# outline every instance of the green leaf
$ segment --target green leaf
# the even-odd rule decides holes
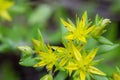
[[[94,79],[97,80],[108,80],[108,78],[104,76],[102,76],[94,75]]]
[[[50,43],[53,44],[57,44],[58,42],[58,45],[60,41],[62,36],[61,35],[61,31],[58,30],[52,33],[48,33],[50,34],[48,37]]]
[[[97,65],[103,61],[102,57],[101,59],[95,60],[92,62],[92,65]]]
[[[120,68],[118,67],[116,67],[117,72],[120,74]]]
[[[17,14],[23,13],[27,10],[27,6],[22,4],[23,5],[19,4],[16,4],[18,5],[14,5],[11,9],[12,13],[13,11],[15,15],[16,14],[19,13]]]
[[[67,78],[68,74],[64,71],[60,71],[55,77],[54,80],[65,80]]]
[[[28,67],[29,66],[30,67],[34,66],[37,62],[35,58],[32,58],[31,56],[29,57],[22,57],[19,63],[19,64],[23,66],[27,66]]]
[[[33,24],[38,24],[42,25],[43,28],[43,24],[44,26],[46,22],[50,17],[53,11],[51,7],[51,6],[43,4],[43,5],[38,6],[38,8],[34,11],[33,12],[30,16],[29,21],[30,24],[35,25]]]
[[[75,27],[74,23],[68,18],[67,21],[68,19],[69,24],[70,24]]]
[[[40,30],[39,31],[39,26],[35,26],[34,32],[33,33],[33,37],[43,43],[44,43],[43,37]]]
[[[100,16],[96,15],[95,20],[95,25],[98,26],[99,21],[99,17]]]
[[[52,75],[48,74],[44,76],[39,80],[53,80],[53,79]]]
[[[103,44],[113,45],[113,43],[109,40],[106,38],[102,36],[101,35],[98,39],[99,42]]]
[[[98,53],[104,53],[114,49],[118,47],[119,46],[120,46],[119,44],[115,44],[111,45],[101,45],[99,49]]]
[[[38,39],[39,40],[41,40],[39,41],[44,42],[42,35],[39,29],[37,31],[38,35],[37,33]]]

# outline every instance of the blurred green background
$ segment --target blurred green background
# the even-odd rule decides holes
[[[73,21],[75,21],[76,15],[81,16],[85,10],[86,12],[87,10],[89,18],[94,21],[95,15],[97,14],[102,17],[104,18],[108,18],[110,19],[112,23],[110,23],[107,27],[107,32],[103,35],[106,37],[111,41],[115,43],[119,43],[120,44],[120,17],[120,4],[119,6],[120,0],[14,0],[14,5],[9,9],[9,13],[12,17],[12,21],[8,22],[10,21],[0,19],[0,80],[39,80],[39,77],[43,75],[44,71],[43,73],[31,67],[24,67],[19,65],[20,55],[21,55],[18,49],[17,50],[17,46],[26,45],[31,45],[31,39],[35,36],[37,28],[39,28],[43,36],[46,43],[48,43],[48,42],[53,45],[60,45],[61,47],[61,39],[63,32],[64,34],[65,29],[61,23],[59,18],[63,18],[65,19],[69,18]],[[120,67],[120,47],[118,47],[108,52],[102,52],[104,53],[99,56],[105,59],[104,60],[98,67],[105,72],[109,73],[110,76],[115,70],[116,66]],[[95,46],[92,44],[95,44],[93,39],[89,45],[89,47]]]

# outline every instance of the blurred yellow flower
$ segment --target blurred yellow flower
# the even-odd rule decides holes
[[[75,61],[77,62],[68,62],[70,63],[66,66],[65,67],[69,72],[70,74],[74,71],[78,73],[80,80],[87,80],[85,79],[87,74],[91,73],[100,75],[104,76],[107,75],[92,65],[92,62],[95,56],[98,49],[97,48],[93,50],[86,56],[83,56],[79,58],[80,60]]]
[[[5,19],[9,21],[11,21],[11,19],[10,15],[9,15],[7,10],[12,6],[13,6],[14,3],[12,1],[4,0],[0,0],[0,16]]]
[[[90,27],[88,26],[87,13],[88,12],[84,12],[84,13],[80,21],[79,18],[77,18],[76,23],[76,25],[73,24],[72,21],[69,20],[69,23],[67,22],[62,19],[61,20],[62,24],[66,27],[69,33],[68,34],[65,38],[69,40],[78,40],[83,42],[86,43],[86,37],[88,34],[89,33],[93,30],[94,26],[94,25]]]
[[[113,80],[120,80],[120,74],[114,73],[113,76]]]

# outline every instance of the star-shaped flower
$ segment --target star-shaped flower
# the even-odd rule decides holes
[[[83,42],[86,43],[86,38],[89,33],[93,30],[94,26],[94,25],[90,27],[87,19],[87,12],[84,12],[83,16],[82,17],[80,21],[78,17],[77,19],[76,22],[76,25],[73,24],[72,21],[67,22],[62,19],[61,20],[62,24],[67,28],[68,32],[68,34],[65,38],[69,40],[78,40]]]
[[[68,42],[66,42],[68,43],[63,45],[66,47],[62,47],[52,46],[52,47],[56,52],[57,50],[57,52],[59,56],[60,62],[59,61],[59,66],[62,67],[69,64],[69,62],[75,61],[76,60],[80,60],[81,56],[81,54],[79,52],[83,47],[83,46],[80,45],[79,47],[79,51],[77,50],[76,46],[74,46],[74,44],[70,41]]]
[[[92,63],[98,49],[97,48],[93,50],[86,56],[84,56],[80,57],[80,60],[78,60],[75,62],[71,62],[66,66],[65,67],[69,72],[70,74],[74,71],[78,73],[76,74],[80,76],[77,76],[81,79],[79,80],[86,80],[86,75],[90,73],[96,74],[104,76],[107,75],[95,67],[94,66]]]
[[[48,50],[45,52],[37,51],[39,52],[37,52],[39,56],[38,57],[39,61],[40,60],[37,64],[36,63],[34,67],[42,67],[46,66],[46,67],[48,71],[52,70],[53,66],[57,63],[58,57],[54,51],[51,51],[53,50],[49,47],[51,46],[48,46]]]

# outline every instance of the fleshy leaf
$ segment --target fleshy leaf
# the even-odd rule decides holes
[[[37,31],[36,37],[37,35],[38,40],[44,43],[44,41],[41,33],[39,29]]]
[[[53,80],[53,79],[52,75],[48,74],[44,76],[39,80]]]
[[[67,71],[61,71],[55,76],[54,80],[66,80],[66,79],[68,75],[66,72]]]
[[[99,49],[98,53],[104,53],[114,49],[118,47],[119,46],[120,46],[119,44],[115,44],[111,45],[101,45]]]
[[[28,67],[29,66],[30,67],[34,66],[37,62],[35,58],[32,58],[30,55],[29,57],[25,57],[21,58],[20,62],[18,63],[23,66],[27,66]]]
[[[113,45],[113,43],[111,41],[104,37],[100,36],[98,39],[99,42],[103,44]]]
[[[103,76],[94,75],[94,79],[97,80],[109,80],[107,77]]]

